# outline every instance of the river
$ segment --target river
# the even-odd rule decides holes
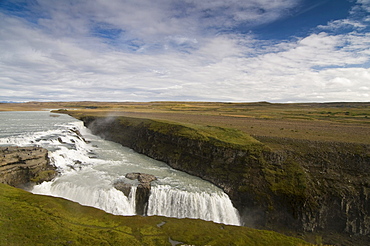
[[[34,186],[30,191],[33,193],[60,197],[77,202],[83,205],[95,207],[116,215],[135,215],[135,189],[131,189],[131,194],[127,197],[120,191],[114,188],[113,184],[118,181],[126,181],[125,174],[132,172],[140,172],[155,175],[157,180],[153,181],[147,209],[147,215],[156,215],[180,218],[197,218],[214,222],[235,225],[240,225],[239,213],[233,206],[230,199],[222,190],[208,182],[172,168],[166,164],[137,153],[130,149],[113,142],[105,140],[92,134],[81,122],[67,115],[52,113],[48,111],[34,111],[30,112],[0,112],[0,146],[12,145],[17,146],[40,146],[49,150],[49,156],[51,163],[55,165],[60,173],[53,181],[47,182]]]

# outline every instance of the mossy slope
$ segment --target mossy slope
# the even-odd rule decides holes
[[[256,230],[243,227],[229,226],[193,219],[177,219],[154,216],[148,217],[133,216],[128,217],[111,215],[94,208],[83,206],[65,199],[36,195],[0,183],[0,245],[8,246],[15,245],[171,245],[170,241],[177,241],[181,244],[200,245],[308,245],[304,241],[269,231]]]
[[[70,112],[72,111],[55,111],[58,112],[67,113],[72,116],[83,121],[88,124],[94,121],[103,125],[112,123],[118,119],[121,125],[132,128],[144,128],[165,135],[170,135],[178,137],[184,137],[189,139],[210,142],[218,146],[231,147],[238,149],[243,149],[250,148],[250,146],[260,146],[264,145],[248,134],[236,129],[230,128],[196,124],[175,122],[173,121],[159,120],[139,118],[129,117],[101,117],[78,111]]]
[[[152,158],[163,161],[175,168],[209,181],[223,189],[230,197],[246,225],[266,229],[266,228],[281,231],[289,230],[306,232],[333,231],[346,234],[361,235],[367,240],[369,222],[367,208],[369,193],[368,187],[370,146],[359,144],[313,141],[283,138],[258,137],[259,142],[248,135],[236,130],[204,125],[194,125],[150,119],[123,117],[97,117],[82,114],[78,116],[95,134],[133,149]],[[334,242],[326,237],[324,242]]]

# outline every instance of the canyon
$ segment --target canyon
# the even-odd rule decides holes
[[[261,136],[250,137],[240,132],[224,128],[208,126],[209,130],[199,130],[195,126],[166,121],[127,117],[113,117],[79,116],[78,118],[95,134],[133,149],[152,158],[168,163],[171,167],[205,179],[223,189],[229,196],[240,213],[244,225],[259,228],[292,233],[322,233],[325,242],[334,243],[345,240],[352,244],[369,242],[370,224],[370,145],[364,144],[306,140]],[[244,143],[239,143],[207,134],[201,132],[232,132],[239,139],[244,137],[249,139]]]
[[[124,176],[110,179],[107,189],[102,189],[97,198],[92,193],[90,188],[94,189],[92,179],[100,181],[106,176],[98,172],[98,176],[91,177],[92,163],[96,163],[97,154],[89,151],[85,153],[87,149],[101,150],[93,139],[101,139],[97,141],[108,142],[86,132],[90,138],[86,140],[77,129],[85,129],[81,123],[72,119],[72,123],[61,125],[62,119],[71,117],[40,112],[28,113],[3,114],[2,137],[0,181],[5,184],[0,184],[0,245],[51,245],[108,244],[131,245],[172,245],[176,244],[199,245],[227,245],[231,243],[235,245],[307,245],[304,241],[269,231],[254,230],[246,227],[234,226],[203,221],[198,219],[180,219],[155,216],[148,210],[149,216],[115,216],[100,210],[60,198],[54,197],[58,193],[53,193],[48,196],[34,194],[34,187],[40,189],[55,185],[55,189],[67,178],[66,172],[71,175],[70,181],[82,179],[77,188],[71,187],[69,182],[66,186],[60,187],[62,191],[76,193],[80,197],[87,197],[104,202],[105,197],[113,192],[114,198],[106,203],[116,208],[120,208],[120,201],[125,202],[125,194],[129,188],[137,203],[145,205],[135,214],[146,214],[146,201],[148,193],[158,194],[158,184],[155,176],[136,172],[131,173],[121,172]],[[131,187],[125,186],[123,190],[117,191],[123,180],[127,184],[135,184]],[[205,182],[198,178],[193,178],[198,185]],[[154,191],[150,192],[151,181],[155,181]],[[28,190],[32,193],[9,186],[10,185]],[[58,176],[54,179],[56,172],[54,167],[58,168]],[[107,165],[114,166],[111,158]],[[152,198],[149,203],[152,208],[154,203]],[[108,146],[120,146],[109,142]],[[162,192],[174,192],[166,188]],[[132,155],[139,156],[132,151],[128,150]],[[161,167],[170,168],[163,163]],[[24,147],[26,146],[43,146],[41,147]],[[176,174],[181,172],[172,169]],[[56,123],[57,130],[52,127]],[[85,159],[84,153],[90,157]],[[139,193],[139,185],[143,191]],[[12,132],[19,135],[11,136]],[[162,199],[156,198],[162,204]],[[31,126],[31,130],[24,125]],[[231,217],[229,212],[226,216]],[[232,212],[236,212],[233,207]]]
[[[114,141],[157,160],[163,161],[173,167],[208,181],[223,189],[229,196],[241,215],[243,225],[254,228],[271,230],[298,237],[310,242],[334,245],[366,245],[370,243],[369,227],[370,151],[369,103],[332,103],[274,104],[265,102],[249,103],[172,102],[124,103],[82,102],[42,103],[31,102],[23,104],[4,104],[5,110],[38,110],[46,108],[60,108],[57,113],[65,113],[82,120],[91,131],[105,139]]]

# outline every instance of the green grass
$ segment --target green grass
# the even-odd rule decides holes
[[[154,216],[149,217],[133,216],[115,216],[94,208],[82,206],[78,204],[64,199],[31,194],[25,191],[2,184],[0,184],[0,245],[8,246],[29,245],[171,245],[169,239],[181,242],[186,245],[310,245],[299,239],[268,231],[257,230],[244,227],[228,226],[205,221],[190,219],[179,219]]]
[[[188,123],[184,123],[174,122],[162,120],[154,120],[138,118],[124,117],[120,117],[121,123],[127,126],[135,126],[142,125],[151,130],[165,134],[169,134],[177,136],[180,136],[203,141],[211,141],[217,145],[223,144],[224,145],[228,145],[240,148],[244,148],[251,145],[262,145],[260,142],[249,135],[239,130],[230,128],[221,127],[206,125],[201,125]]]
[[[44,171],[37,172],[35,177],[31,179],[32,182],[38,184],[43,182],[44,181],[53,179],[51,178],[56,176],[56,171],[54,170],[46,170]]]
[[[271,190],[275,193],[281,193],[288,196],[304,197],[306,189],[308,185],[306,180],[305,173],[301,166],[293,160],[288,159],[282,164],[282,168],[276,168],[271,165],[263,169],[265,176],[266,180],[268,181],[271,186]]]
[[[125,116],[174,121],[184,123],[189,123],[201,125],[208,125],[238,129],[250,135],[281,137],[319,141],[333,141],[370,144],[370,138],[366,137],[370,134],[370,103],[343,102],[335,103],[306,103],[282,104],[262,102],[250,103],[195,102],[41,102],[29,102],[20,104],[0,104],[0,111],[7,110],[43,110],[47,108],[54,108],[67,109],[77,115],[77,110],[83,114],[90,114],[96,116]]]
[[[72,108],[77,110],[68,110],[74,114],[88,114],[98,116],[105,116],[110,115],[171,121],[183,124],[187,123],[208,126],[216,126],[224,128],[232,128],[240,130],[249,135],[254,136],[286,137],[294,139],[303,139],[317,141],[331,141],[370,144],[370,138],[366,137],[370,134],[370,103],[319,103],[285,104],[275,104],[263,102],[255,103],[229,103],[207,102],[157,102],[117,103],[95,102],[81,102],[77,103],[61,103],[52,106],[55,108],[61,107],[70,109],[69,106],[75,106]],[[32,107],[28,103],[25,107]]]

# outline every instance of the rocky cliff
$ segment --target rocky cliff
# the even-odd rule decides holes
[[[157,179],[154,175],[142,173],[127,173],[125,177],[127,179],[132,180],[136,180],[139,182],[134,186],[136,186],[135,201],[136,214],[139,215],[147,215],[147,206],[149,199],[151,187],[151,182],[157,180]],[[126,182],[123,180],[119,180],[114,183],[114,187],[118,190],[122,191],[127,197],[129,197],[132,190],[133,184],[131,183]]]
[[[230,197],[242,216],[245,225],[282,231],[311,232],[324,234],[326,242],[337,243],[330,235],[349,235],[344,245],[356,244],[355,237],[362,242],[369,242],[370,226],[370,146],[366,145],[328,142],[319,142],[282,138],[256,137],[259,141],[247,141],[247,144],[239,144],[226,138],[220,139],[211,135],[198,134],[198,129],[179,124],[154,120],[130,118],[126,117],[112,118],[87,117],[80,117],[93,133],[131,148],[138,152],[167,163],[173,167],[209,181],[223,189]],[[234,131],[229,131],[238,138],[249,137]],[[280,146],[273,149],[267,146]],[[227,129],[218,129],[218,131],[227,131]]]
[[[54,178],[56,174],[55,166],[50,165],[48,157],[48,152],[46,149],[38,147],[16,147],[10,146],[8,147],[0,147],[0,183],[7,184],[16,187],[24,187],[31,183],[40,183],[44,181],[48,181]]]

